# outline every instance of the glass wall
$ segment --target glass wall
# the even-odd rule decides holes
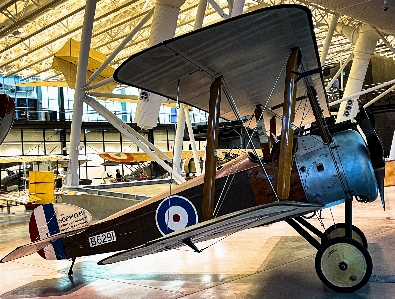
[[[98,155],[104,152],[112,152],[110,153],[123,152],[134,153],[143,152],[132,141],[115,129],[96,129],[94,130],[83,130],[81,133],[81,142],[80,159],[86,159],[89,161],[81,164],[78,171],[81,179],[89,179],[93,180],[93,184],[99,184],[103,182],[101,176],[104,171],[109,171],[114,172],[118,167],[124,175],[129,174],[133,171],[133,166],[120,164],[113,166],[105,166],[101,164],[105,161]],[[65,151],[63,150],[65,144],[66,150],[69,148],[70,130],[40,129],[18,129],[12,128],[0,148],[0,156],[13,156],[22,155],[35,156],[62,155]],[[163,151],[172,151],[174,142],[175,130],[171,129],[155,129],[152,134],[153,142],[157,147]],[[195,143],[198,149],[204,149],[205,143],[200,141]],[[183,147],[184,151],[189,149],[189,142],[184,141]],[[144,132],[139,133],[148,140],[148,133]],[[62,133],[66,138],[62,143]]]
[[[61,120],[72,121],[74,97],[74,90],[67,87],[59,87],[43,86],[39,87],[17,86],[20,82],[20,77],[16,76],[12,76],[5,78],[0,75],[0,93],[6,93],[14,99],[16,106],[16,120],[41,120],[54,121]],[[99,102],[125,122],[134,122],[137,104],[136,102],[131,102],[115,100],[102,100],[98,98]],[[159,112],[158,123],[165,124],[176,123],[177,117],[177,109],[167,106],[162,105]],[[83,122],[104,122],[107,121],[92,108],[84,103],[83,106]],[[193,108],[190,113],[192,123],[207,122],[207,114],[199,109]],[[138,89],[131,87],[123,87],[113,90],[114,94],[138,95]],[[30,79],[34,81],[39,79]]]

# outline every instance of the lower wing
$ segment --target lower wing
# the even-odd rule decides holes
[[[281,201],[270,204],[263,205],[243,210],[216,218],[175,232],[147,243],[141,246],[118,253],[102,260],[97,263],[101,265],[109,264],[130,259],[181,247],[187,245],[196,251],[200,252],[194,244],[195,243],[231,234],[245,229],[267,224],[309,213],[324,208],[320,205],[307,203],[300,203],[285,201]]]

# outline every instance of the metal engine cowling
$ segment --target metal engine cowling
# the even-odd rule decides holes
[[[297,150],[295,154],[295,160],[304,190],[307,198],[310,202],[322,204],[329,206],[333,203],[337,203],[346,199],[346,192],[349,196],[358,196],[369,202],[374,201],[378,195],[378,188],[373,168],[365,142],[359,133],[353,130],[348,130],[333,134],[333,143],[325,145],[320,136],[312,135],[302,136],[298,138]]]

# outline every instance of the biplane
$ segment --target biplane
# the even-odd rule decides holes
[[[149,162],[161,169],[160,171],[151,169],[151,174],[153,171],[157,175],[164,175],[166,172],[161,166],[154,162],[154,158],[143,152],[134,153],[122,152],[111,153],[109,152],[99,153],[100,157],[105,160],[105,166],[116,166],[121,163],[130,164],[135,164],[143,166],[145,162]],[[247,151],[252,152],[252,149],[247,150],[235,149],[231,149],[217,149],[216,152],[217,162],[216,160],[217,166],[221,165],[241,155],[246,153]],[[196,173],[196,168],[194,160],[193,152],[189,150],[181,151],[181,158],[184,162],[184,170],[186,174],[191,173],[191,172]],[[199,159],[203,159],[205,155],[205,151],[200,149],[197,153]],[[173,158],[173,152],[169,151],[166,151],[162,153],[165,154],[168,158]],[[115,175],[108,176],[105,170],[103,180],[112,179]],[[256,149],[255,153],[259,155],[262,153],[260,149]],[[163,159],[162,155],[156,154],[160,159]]]
[[[114,77],[117,81],[194,106],[209,112],[205,168],[204,174],[91,225],[89,212],[77,207],[59,204],[39,206],[33,213],[30,222],[31,243],[17,248],[0,261],[5,262],[36,252],[46,259],[73,259],[84,256],[110,252],[116,253],[98,262],[103,265],[185,246],[202,255],[198,242],[232,234],[246,229],[284,220],[317,249],[315,264],[318,277],[330,288],[339,292],[351,292],[359,289],[367,283],[372,273],[372,260],[368,251],[366,238],[361,230],[352,224],[353,201],[367,203],[376,200],[379,190],[384,206],[383,185],[384,164],[381,143],[362,108],[354,122],[327,124],[329,113],[311,15],[308,8],[296,5],[279,5],[260,10],[224,21],[164,42],[131,56],[116,70]],[[238,120],[247,128],[256,126],[244,116],[257,114],[256,125],[270,127],[270,134],[277,136],[273,144],[262,138],[261,144],[266,152],[270,149],[270,156],[264,158],[255,153],[243,155],[217,168],[215,153],[218,141],[218,125],[220,117],[230,120]],[[332,225],[323,232],[308,222],[303,216],[344,202],[345,222]],[[357,123],[363,132],[357,131]]]

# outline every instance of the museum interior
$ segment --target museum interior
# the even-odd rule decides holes
[[[0,4],[0,298],[291,298],[395,298],[395,281],[395,135],[395,0],[2,0]]]

